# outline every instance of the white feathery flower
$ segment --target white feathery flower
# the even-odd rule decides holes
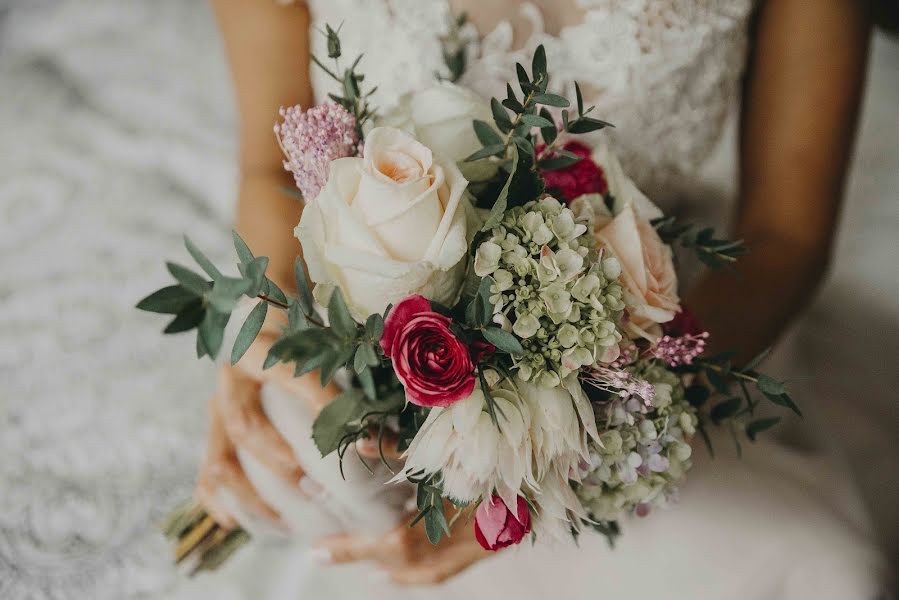
[[[439,473],[444,494],[457,500],[470,502],[495,493],[509,506],[515,506],[519,494],[526,494],[533,498],[539,512],[545,509],[547,522],[582,518],[583,511],[568,482],[569,477],[579,478],[579,462],[589,459],[588,440],[599,441],[593,410],[576,377],[571,375],[559,387],[547,388],[517,379],[513,382],[506,380],[492,385],[491,392],[496,404],[499,427],[491,421],[483,391],[479,387],[467,398],[448,407],[432,409],[407,451],[404,470],[393,479],[399,481],[413,475]]]
[[[471,502],[495,492],[509,506],[515,506],[519,492],[525,484],[532,488],[537,484],[532,475],[532,455],[528,432],[530,425],[530,414],[523,406],[511,386],[501,385],[491,390],[498,413],[499,428],[492,422],[482,390],[478,386],[469,397],[445,408],[433,408],[406,452],[406,462],[403,470],[393,481],[398,481],[421,472],[428,474],[440,473],[443,490],[447,496],[462,501]]]

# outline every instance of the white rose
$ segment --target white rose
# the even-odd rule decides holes
[[[302,245],[310,279],[317,284],[313,295],[325,305],[335,286],[339,286],[354,317],[361,321],[371,314],[383,312],[387,305],[415,293],[442,303],[451,304],[456,300],[464,274],[467,239],[466,213],[470,207],[464,195],[467,183],[454,163],[434,157],[431,150],[402,130],[380,126],[372,130],[365,139],[364,158],[352,157],[331,162],[328,181],[316,198],[306,206],[295,234]]]
[[[403,95],[396,106],[379,121],[377,125],[397,127],[409,131],[423,144],[439,155],[455,162],[460,161],[480,149],[481,145],[474,132],[472,122],[475,119],[490,121],[491,115],[488,103],[471,91],[449,82],[440,82],[426,89]]]

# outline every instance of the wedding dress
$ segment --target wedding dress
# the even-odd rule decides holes
[[[376,534],[392,527],[403,512],[408,490],[382,484],[389,477],[382,470],[370,477],[348,456],[348,482],[340,481],[334,456],[320,460],[309,439],[310,417],[298,402],[272,387],[265,389],[266,409],[313,477],[327,489],[315,502],[302,498],[248,457],[242,456],[247,472],[262,495],[281,511],[294,533],[287,535],[234,506],[243,524],[257,536],[221,569],[180,585],[170,597],[187,599],[386,598],[555,598],[865,599],[877,596],[879,559],[850,484],[820,455],[792,449],[768,439],[744,448],[742,460],[734,456],[729,439],[716,439],[718,454],[711,460],[701,447],[679,503],[668,510],[622,522],[624,534],[613,550],[600,535],[585,534],[576,546],[521,545],[486,559],[438,588],[400,589],[381,579],[369,564],[325,567],[310,562],[306,550],[320,535],[344,530]],[[597,134],[611,141],[634,182],[667,211],[719,225],[734,194],[735,171],[733,121],[747,48],[747,26],[753,3],[749,0],[582,0],[583,21],[548,34],[539,8],[526,2],[519,8],[531,31],[524,43],[514,39],[511,22],[501,22],[477,40],[463,82],[487,97],[501,94],[515,62],[526,62],[538,43],[546,46],[553,90],[572,97],[575,78],[587,91],[599,117],[617,126]],[[312,0],[310,6],[316,27],[340,24],[345,56],[365,55],[360,67],[378,88],[374,103],[386,109],[404,92],[427,85],[442,65],[439,37],[446,31],[451,9],[444,0]],[[314,70],[316,94],[322,98],[333,83]],[[313,33],[314,52],[324,53],[323,40]]]

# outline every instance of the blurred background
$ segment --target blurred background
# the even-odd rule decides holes
[[[190,494],[205,434],[205,402],[213,383],[213,365],[194,360],[193,337],[161,337],[161,321],[132,309],[138,299],[167,281],[162,259],[182,257],[181,236],[184,231],[219,264],[230,264],[231,209],[236,187],[234,113],[227,73],[211,15],[205,2],[120,0],[0,0],[0,598],[151,598],[174,580],[167,548],[156,527],[161,516]],[[899,556],[899,491],[897,485],[899,414],[899,302],[899,42],[878,32],[874,40],[857,147],[849,181],[844,218],[830,279],[788,342],[802,354],[796,397],[839,435],[844,458],[858,482],[888,556]],[[836,381],[827,365],[839,362],[855,365],[857,377]],[[844,400],[836,405],[815,406],[816,390]]]

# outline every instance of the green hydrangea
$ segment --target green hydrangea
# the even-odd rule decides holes
[[[657,361],[644,359],[625,369],[630,377],[650,383],[654,391],[649,402],[638,396],[622,397],[611,394],[608,400],[594,405],[601,443],[590,443],[590,464],[582,475],[582,480],[575,491],[592,520],[611,521],[635,510],[647,510],[652,506],[662,506],[676,496],[678,488],[692,464],[690,459],[692,451],[687,439],[695,433],[697,422],[695,410],[685,399],[683,385],[679,377]]]
[[[479,246],[475,254],[474,269],[478,277],[492,277],[491,296],[496,322],[511,330],[520,339],[525,351],[524,355],[514,357],[514,367],[522,379],[544,387],[555,387],[570,373],[601,361],[622,339],[617,323],[624,308],[623,291],[617,280],[622,269],[616,259],[602,256],[595,248],[591,224],[578,221],[572,211],[550,196],[507,211],[501,222]]]

